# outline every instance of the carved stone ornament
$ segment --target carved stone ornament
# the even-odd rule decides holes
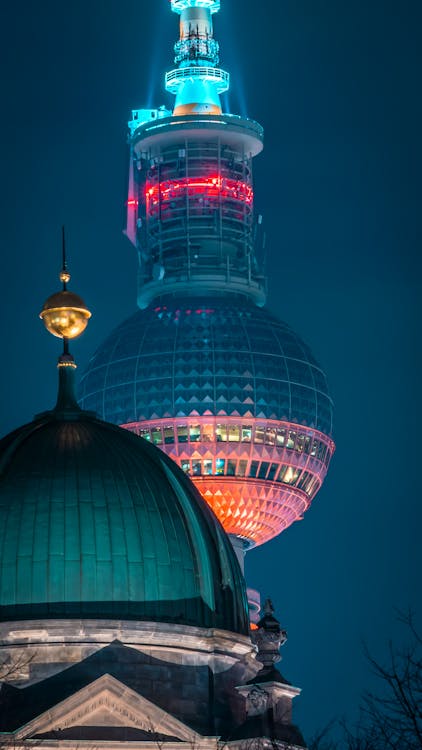
[[[268,706],[269,698],[268,692],[256,685],[254,685],[249,693],[247,697],[246,707],[248,715],[251,716],[263,714],[266,710]]]
[[[110,675],[105,674],[68,698],[31,721],[16,733],[16,739],[26,739],[38,734],[76,726],[96,724],[100,726],[128,726],[175,737],[181,742],[196,743],[201,740],[201,736],[179,720],[146,699]]]

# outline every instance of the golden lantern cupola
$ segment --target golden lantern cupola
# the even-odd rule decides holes
[[[62,232],[62,267],[59,278],[63,286],[61,291],[53,294],[47,298],[39,315],[47,330],[53,335],[63,339],[63,351],[58,360],[59,386],[56,406],[52,413],[61,418],[71,419],[78,418],[82,411],[76,401],[74,374],[77,366],[73,357],[69,351],[68,339],[74,339],[81,335],[85,329],[91,316],[91,313],[80,296],[68,290],[67,285],[71,278],[67,265],[64,226]]]
[[[47,330],[53,335],[66,341],[80,336],[86,328],[91,313],[80,296],[68,290],[67,287],[71,277],[67,267],[64,228],[62,229],[62,250],[63,258],[62,269],[59,275],[59,278],[63,285],[62,290],[49,296],[44,304],[39,316],[42,320]]]

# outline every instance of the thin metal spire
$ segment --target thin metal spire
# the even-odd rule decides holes
[[[66,226],[62,225],[62,270],[60,275],[60,279],[63,284],[63,290],[66,291],[67,287],[67,282],[69,281],[69,277],[67,264],[66,253],[65,231],[65,227]]]

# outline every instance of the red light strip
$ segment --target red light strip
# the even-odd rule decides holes
[[[215,177],[199,178],[183,178],[179,180],[174,180],[164,181],[157,185],[146,188],[146,199],[154,204],[158,203],[160,197],[162,202],[169,201],[176,198],[188,188],[188,195],[204,195],[207,197],[218,197],[231,198],[243,201],[249,204],[253,202],[253,191],[251,186],[244,182],[217,176]]]

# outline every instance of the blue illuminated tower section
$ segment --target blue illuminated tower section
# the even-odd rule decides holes
[[[263,130],[252,120],[221,113],[220,94],[229,88],[229,74],[217,67],[219,46],[213,35],[212,16],[219,8],[219,2],[208,0],[172,0],[172,10],[180,15],[180,38],[175,45],[175,68],[166,74],[166,87],[176,98],[174,110],[135,110],[130,123],[131,142],[130,184],[128,202],[127,234],[140,252],[138,304],[143,309],[158,295],[172,293],[237,292],[250,297],[260,306],[265,302],[264,281],[255,258],[255,238],[257,234],[253,211],[252,158],[262,150]]]

